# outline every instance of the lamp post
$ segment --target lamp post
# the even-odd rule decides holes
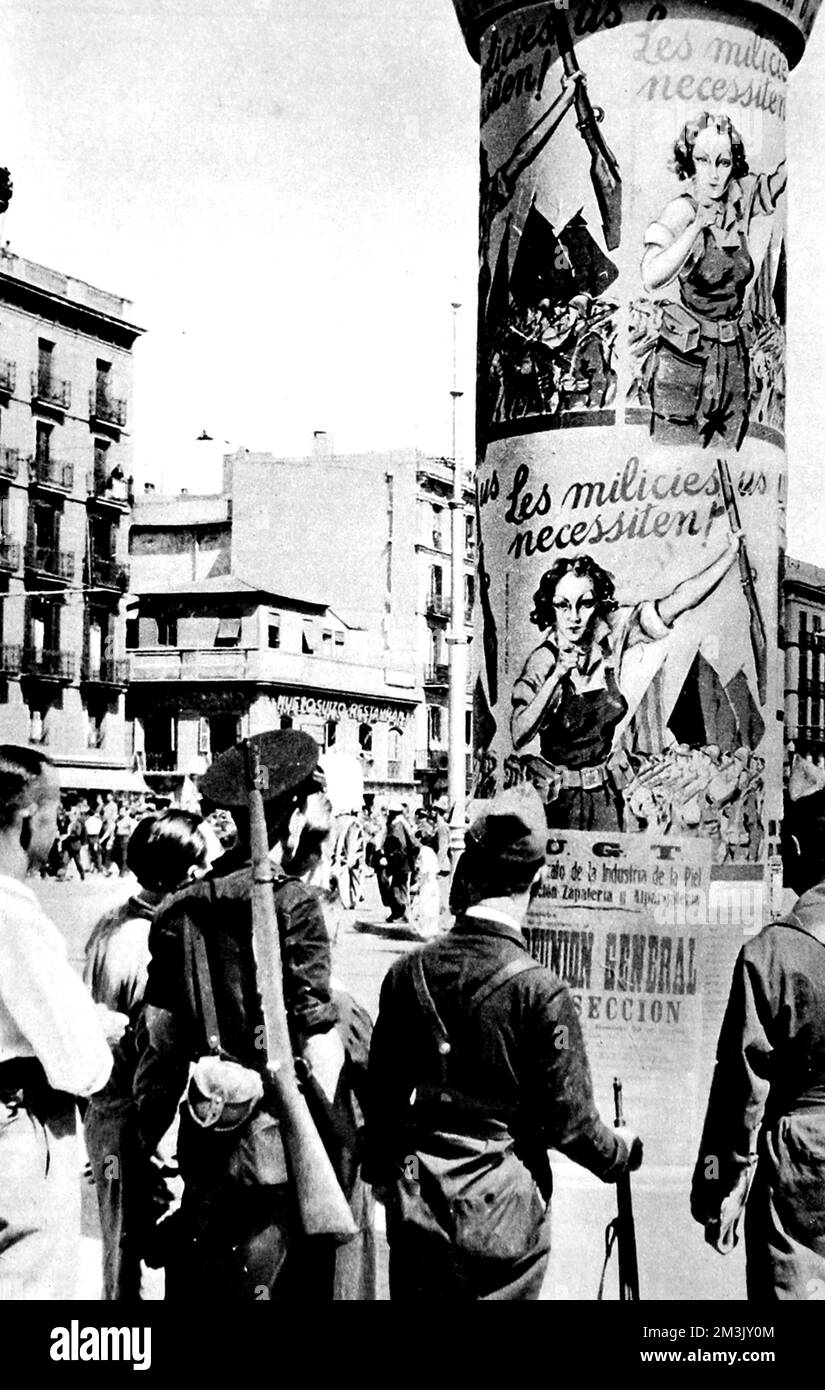
[[[454,862],[463,847],[466,809],[466,700],[468,645],[464,615],[464,574],[465,544],[463,476],[458,457],[457,438],[457,417],[458,403],[464,393],[457,386],[457,338],[460,303],[452,302],[452,381],[450,393],[451,400],[453,493],[450,501],[451,521],[451,616],[447,642],[449,650],[449,741],[448,794],[450,809],[451,846]]]

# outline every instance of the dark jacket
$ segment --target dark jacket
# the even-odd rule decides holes
[[[600,1119],[594,1103],[590,1071],[577,1014],[566,985],[531,958],[519,929],[491,920],[463,916],[449,934],[396,961],[384,981],[370,1055],[366,1178],[377,1185],[390,1184],[407,1155],[425,1149],[431,1135],[444,1128],[484,1134],[492,1120],[506,1145],[509,1140],[549,1197],[548,1148],[557,1148],[606,1181],[616,1177],[627,1161],[627,1146]],[[430,993],[452,1044],[448,1057],[439,1054],[430,1022],[418,999],[412,974],[413,955],[420,955]],[[467,1008],[474,994],[501,966],[520,960],[531,968],[502,984],[476,1008]]]
[[[183,1088],[189,1063],[207,1051],[204,1020],[192,1006],[185,959],[185,931],[187,919],[199,929],[205,941],[222,1047],[234,1061],[261,1071],[262,1012],[256,980],[252,941],[251,868],[247,865],[224,877],[208,876],[169,899],[155,918],[150,936],[150,958],[145,1003],[168,1014],[173,1026],[161,1051],[144,1049],[136,1080],[136,1094],[145,1141],[150,1142],[167,1127]],[[330,943],[317,897],[298,880],[284,877],[275,883],[274,894],[280,930],[285,1005],[294,1048],[298,1053],[308,1036],[334,1028],[338,1015],[330,983]]]

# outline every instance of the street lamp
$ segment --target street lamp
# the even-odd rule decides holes
[[[468,644],[464,619],[464,575],[465,541],[463,479],[457,452],[457,407],[463,392],[457,387],[457,328],[460,303],[452,302],[452,339],[453,357],[451,391],[453,493],[449,504],[451,512],[451,613],[450,629],[446,639],[449,653],[449,740],[448,797],[451,810],[450,821],[453,864],[463,848],[466,811],[466,699]]]

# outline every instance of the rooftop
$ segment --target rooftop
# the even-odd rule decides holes
[[[81,280],[44,266],[11,252],[7,244],[0,247],[0,275],[37,288],[48,294],[68,300],[91,311],[133,326],[131,315],[132,301],[91,285]]]

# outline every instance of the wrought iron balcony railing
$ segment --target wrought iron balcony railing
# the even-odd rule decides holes
[[[424,683],[427,685],[447,685],[449,681],[449,666],[445,663],[438,663],[428,666],[425,672]]]
[[[0,644],[0,674],[16,676],[20,674],[22,667],[22,647],[18,644]]]
[[[0,359],[0,391],[9,394],[14,392],[16,385],[16,364],[13,360]]]
[[[21,544],[3,533],[0,533],[0,569],[13,572],[19,570],[21,561]]]
[[[72,464],[57,459],[29,457],[29,465],[31,481],[42,487],[66,493],[71,493],[74,483],[74,470]]]
[[[22,669],[25,674],[63,682],[70,682],[74,679],[76,667],[76,658],[74,653],[64,650],[25,648],[23,655]]]
[[[28,543],[25,550],[25,564],[27,568],[54,578],[69,581],[73,579],[75,574],[75,558],[74,553]]]
[[[451,615],[451,608],[450,599],[437,592],[431,592],[428,596],[426,602],[426,612],[428,616],[447,618]]]
[[[62,411],[69,410],[71,403],[71,383],[36,370],[31,373],[31,395],[33,401]]]
[[[114,505],[122,509],[127,509],[134,504],[133,479],[122,476],[120,469],[116,468],[108,472],[98,472],[91,469],[87,476],[87,491],[95,500]]]
[[[89,394],[89,415],[91,420],[121,428],[125,428],[127,416],[127,403],[125,399],[116,398],[105,391],[93,388]]]
[[[4,447],[0,449],[0,477],[11,479],[16,479],[19,473],[20,461],[19,449],[14,448]]]
[[[126,687],[129,682],[129,662],[128,658],[101,659],[94,662],[87,658],[83,662],[81,670],[81,676],[84,681],[90,684],[112,685]]]
[[[91,555],[89,563],[89,575],[92,586],[97,586],[123,592],[128,587],[129,577],[128,567],[114,558],[105,558]]]

